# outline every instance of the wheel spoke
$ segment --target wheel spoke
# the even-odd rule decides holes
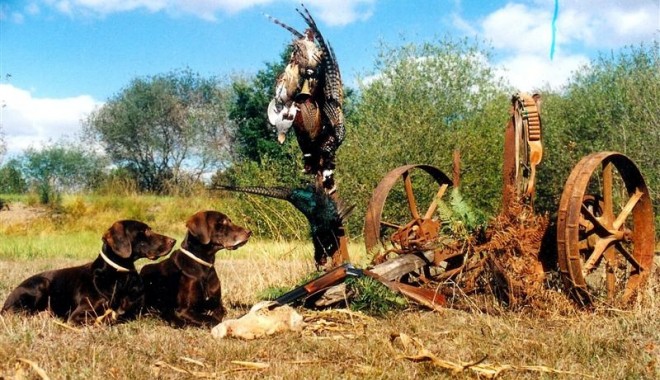
[[[594,225],[590,222],[589,222],[587,218],[580,218],[579,225],[581,227],[585,230],[583,231],[591,231],[594,229]]]
[[[420,217],[417,206],[410,176],[410,172],[408,171],[403,174],[404,183],[409,209],[413,218],[418,220]]]
[[[602,238],[596,232],[593,228],[590,230],[585,232],[581,232],[578,245],[580,251],[585,251],[594,249],[594,242]]]
[[[616,230],[620,229],[623,224],[636,205],[642,197],[644,193],[638,189],[635,192],[628,201],[624,207],[621,212],[613,223],[613,228]]]
[[[588,221],[592,223],[594,229],[598,229],[604,232],[607,232],[608,230],[601,222],[583,203],[581,206],[581,213]]]
[[[606,238],[599,239],[594,246],[594,249],[585,264],[583,268],[583,273],[589,273],[594,270],[595,267],[610,244],[616,240],[616,237],[610,236]]]
[[[606,273],[606,283],[607,297],[609,301],[613,301],[616,289],[616,274],[615,272],[617,265],[616,266],[617,258],[616,253],[614,247],[610,245],[607,248],[604,253],[604,256],[606,260],[605,275]]]
[[[452,181],[437,168],[429,165],[405,165],[396,168],[387,173],[374,190],[366,211],[364,227],[364,234],[365,246],[368,253],[374,255],[373,263],[377,264],[384,261],[387,255],[411,253],[418,249],[422,245],[437,239],[436,235],[440,233],[440,221],[431,218],[424,220],[419,216],[429,211],[425,207],[434,208],[429,206],[432,200],[425,201],[420,210],[419,205],[422,187],[431,181],[418,177],[418,173],[426,174],[433,180],[434,186],[430,189],[434,193],[445,184],[451,187]],[[405,246],[393,249],[386,249],[394,243]],[[401,195],[405,197],[406,206],[401,210]],[[393,210],[405,211],[396,217],[392,216]],[[388,204],[388,195],[397,195],[391,198]],[[395,236],[396,243],[391,241],[391,236]],[[383,249],[383,254],[377,253]],[[409,209],[409,213],[404,210]]]
[[[602,187],[603,193],[603,217],[606,224],[611,223],[613,218],[613,203],[612,190],[613,186],[612,167],[613,166],[611,162],[606,162],[603,167],[602,174],[603,183]]]
[[[610,302],[614,300],[615,296],[616,288],[616,276],[613,268],[608,264],[607,266],[606,273],[606,280],[607,298]]]
[[[617,242],[614,246],[619,253],[626,258],[627,261],[638,271],[643,271],[642,267],[632,254],[619,242]]]
[[[398,229],[403,228],[399,225],[394,223],[392,223],[385,221],[380,221],[381,227],[385,227],[393,229]]]
[[[448,184],[445,184],[441,185],[436,195],[431,203],[428,208],[424,216],[424,219],[430,219],[434,213],[437,208],[438,203],[440,199],[441,199],[445,192],[448,187]]]

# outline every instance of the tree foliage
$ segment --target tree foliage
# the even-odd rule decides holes
[[[267,63],[266,68],[260,71],[251,79],[239,78],[232,83],[233,98],[230,108],[230,118],[236,122],[234,157],[237,161],[253,161],[261,164],[265,157],[286,160],[291,159],[285,155],[275,136],[273,127],[269,124],[266,113],[267,106],[274,95],[274,86],[277,76],[284,69],[284,63]]]
[[[660,210],[660,198],[656,190],[660,188],[660,156],[657,151],[660,144],[660,62],[658,55],[658,43],[648,46],[628,47],[616,54],[603,55],[575,73],[563,93],[546,95],[543,106],[545,156],[539,171],[539,207],[548,211],[556,210],[565,181],[573,167],[583,156],[600,151],[618,151],[631,157],[640,169],[653,193],[656,216]]]
[[[187,70],[144,78],[137,78],[101,108],[91,114],[86,122],[85,129],[90,138],[101,143],[113,163],[119,167],[125,168],[133,173],[141,190],[160,193],[168,191],[168,186],[181,186],[191,179],[199,180],[204,173],[218,168],[227,163],[230,131],[232,127],[227,113],[228,90],[215,79],[204,78]]]
[[[291,51],[288,46],[283,50],[279,61],[265,64],[265,68],[259,71],[252,78],[235,78],[232,84],[232,98],[229,115],[235,126],[233,136],[232,165],[213,179],[218,182],[246,185],[296,185],[303,180],[302,174],[301,155],[295,138],[289,138],[281,146],[277,141],[275,129],[269,124],[266,113],[268,105],[274,94],[274,87],[278,76],[284,69]]]
[[[0,168],[0,193],[7,194],[21,194],[27,192],[27,182],[22,173],[21,162],[16,158],[11,159]]]
[[[22,169],[28,184],[38,192],[42,203],[50,203],[54,195],[65,192],[74,192],[92,189],[102,176],[105,163],[100,157],[78,145],[64,142],[59,142],[40,149],[28,148],[21,157]]]
[[[499,205],[500,173],[503,128],[506,122],[508,103],[503,91],[503,86],[486,63],[489,53],[478,45],[467,40],[455,41],[445,39],[435,43],[411,44],[399,47],[383,46],[376,62],[374,75],[361,80],[358,100],[351,115],[347,119],[347,138],[340,150],[337,174],[342,195],[359,205],[358,210],[364,210],[371,193],[380,180],[389,170],[404,164],[423,163],[437,166],[451,177],[452,151],[460,149],[463,162],[462,184],[464,197],[490,212]]]

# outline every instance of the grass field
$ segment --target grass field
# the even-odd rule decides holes
[[[46,378],[59,379],[156,379],[235,378],[324,379],[475,378],[488,375],[488,370],[503,370],[500,379],[657,379],[660,375],[660,276],[657,270],[639,300],[630,310],[599,309],[594,312],[566,311],[561,308],[514,313],[501,310],[497,315],[447,309],[436,313],[414,307],[379,318],[344,310],[316,311],[300,309],[308,325],[299,333],[287,333],[253,341],[215,340],[207,330],[193,328],[175,329],[158,320],[146,317],[117,326],[74,328],[46,315],[30,317],[0,314],[0,379]],[[99,213],[96,230],[93,223],[73,231],[67,221],[57,226],[37,215],[27,225],[0,219],[0,297],[2,302],[17,284],[30,275],[46,269],[70,266],[91,260],[100,246],[100,235],[115,215],[109,208],[106,215]],[[223,283],[223,300],[230,318],[240,315],[257,300],[259,292],[270,286],[292,286],[303,276],[314,270],[311,245],[305,243],[264,241],[255,238],[239,250],[220,254],[215,266]],[[162,230],[180,239],[184,229],[174,219],[155,221]],[[348,250],[361,265],[365,260],[360,242],[353,242]],[[441,367],[452,363],[474,364],[455,372]],[[417,339],[420,345],[403,346],[400,334]],[[421,361],[422,357],[435,357],[435,362]],[[418,357],[419,361],[405,359],[405,355]],[[183,214],[191,210],[183,209],[176,212]],[[552,368],[561,373],[549,373]]]

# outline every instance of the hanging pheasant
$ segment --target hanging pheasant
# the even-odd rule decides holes
[[[335,153],[341,144],[345,135],[344,118],[342,109],[343,97],[342,81],[334,52],[324,39],[310,13],[303,5],[304,12],[295,9],[303,18],[308,26],[304,34],[272,17],[268,16],[273,22],[285,28],[295,36],[292,46],[292,52],[289,62],[284,71],[278,78],[275,87],[275,96],[268,106],[268,116],[270,123],[276,127],[280,144],[284,142],[289,128],[293,126],[303,157],[304,169],[306,173],[315,174],[327,193],[332,194],[336,189],[334,178],[335,162]]]
[[[343,222],[352,211],[354,206],[346,206],[342,202],[332,198],[322,189],[311,184],[301,188],[271,187],[251,186],[239,187],[227,185],[216,185],[214,189],[240,192],[264,196],[288,201],[306,217],[309,223],[311,237],[313,242],[315,263],[320,266],[325,266],[329,258],[334,259],[335,255],[340,254],[340,240],[344,233]]]

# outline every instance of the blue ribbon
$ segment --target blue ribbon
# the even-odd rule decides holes
[[[555,50],[556,32],[556,22],[558,17],[559,5],[559,0],[555,0],[554,3],[554,10],[552,22],[551,46],[550,49],[550,59],[553,60]]]

